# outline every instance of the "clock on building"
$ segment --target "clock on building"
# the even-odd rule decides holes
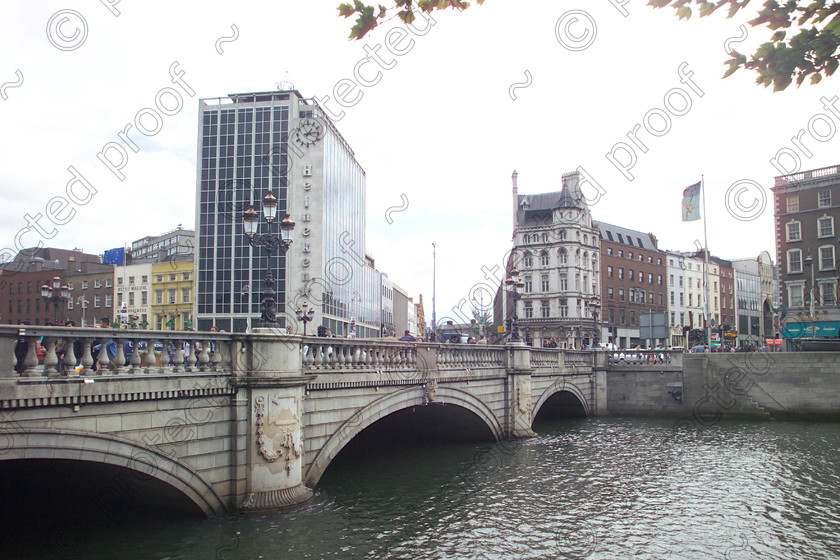
[[[307,147],[316,144],[324,135],[324,130],[322,124],[315,119],[310,117],[308,117],[300,120],[298,128],[295,131],[295,140],[300,144]]]

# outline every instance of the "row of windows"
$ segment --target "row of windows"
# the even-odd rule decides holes
[[[787,212],[796,212],[800,210],[800,202],[798,194],[787,195],[786,204]],[[831,207],[831,190],[823,190],[818,192],[818,208]]]
[[[34,300],[34,312],[41,312],[41,299],[27,299],[25,300],[8,301],[8,312],[13,313],[16,306],[17,313],[23,313],[24,301],[25,303],[25,313],[31,313],[33,307],[32,303]],[[101,296],[95,295],[93,299],[93,308],[99,308],[102,306],[102,301]],[[105,297],[105,307],[112,308],[112,296],[108,293]],[[72,298],[67,301],[67,309],[71,310],[74,309],[74,301],[79,301]],[[86,302],[78,302],[84,309],[88,306],[83,304]],[[49,307],[45,302],[44,308],[45,312]],[[90,304],[90,300],[87,300],[86,304]]]
[[[833,246],[822,246],[818,248],[818,270],[822,271],[835,269],[835,251]],[[803,273],[802,249],[791,249],[787,251],[787,273]]]
[[[170,289],[166,290],[166,301],[164,301],[164,290],[160,289],[155,291],[155,304],[161,304],[190,303],[191,299],[190,295],[192,290],[189,288],[181,288],[181,302],[176,301],[177,289]]]
[[[549,243],[549,233],[535,234],[524,234],[523,241],[524,244],[537,243]],[[558,239],[562,241],[567,239],[567,233],[565,229],[560,229],[558,232]],[[582,243],[588,245],[590,241],[590,236],[584,233]],[[576,231],[576,237],[579,242],[581,239],[580,231]],[[591,239],[593,244],[595,244],[595,236],[593,235]]]
[[[26,293],[33,293],[33,286],[40,292],[40,284],[36,287],[31,281],[26,283]],[[24,294],[24,286],[23,282],[18,282],[17,287],[18,289],[17,294]],[[102,281],[98,279],[94,281],[94,288],[98,289],[102,287]],[[81,281],[81,289],[86,290],[89,286],[89,282],[86,280]],[[105,279],[105,288],[112,288],[112,279]],[[14,295],[14,283],[9,283],[9,295]],[[70,281],[67,285],[70,290],[74,290],[74,282]]]
[[[645,262],[645,257],[643,253],[634,254],[634,252],[628,250],[626,258],[633,261],[635,256],[639,262]],[[617,256],[620,258],[625,258],[624,250],[619,249],[617,252]],[[614,253],[612,248],[608,246],[607,251],[607,255],[612,256]],[[648,256],[647,259],[648,264],[653,264],[654,260],[652,256]],[[657,266],[662,266],[662,259],[657,257],[656,262]]]
[[[645,303],[647,297],[647,303],[651,304],[655,304],[655,296],[654,292],[647,292],[643,290],[635,288],[631,288],[627,292],[629,302],[634,303]],[[607,287],[607,300],[615,300],[616,292],[613,287]],[[625,301],[625,288],[618,288],[618,301]],[[659,305],[664,305],[664,297],[662,293],[658,293],[658,297]]]
[[[826,238],[834,236],[833,217],[829,216],[824,216],[817,219],[817,238]],[[786,223],[786,240],[790,242],[802,241],[802,233],[801,222],[793,220]]]
[[[560,248],[558,251],[558,264],[563,265],[568,264],[569,260],[569,254],[565,248]],[[585,267],[589,260],[589,252],[584,250],[582,260],[581,257],[580,249],[577,249],[575,255],[579,262]],[[526,251],[523,256],[523,264],[525,268],[533,268],[533,255],[529,252]],[[546,251],[542,251],[539,255],[540,265],[545,267],[550,265],[550,254]],[[595,253],[593,253],[591,263],[592,268],[595,269],[597,264],[597,257]]]
[[[629,269],[627,276],[630,281],[637,281],[643,284],[645,280],[644,271],[638,271],[638,275],[636,275],[633,269]],[[608,278],[614,278],[614,271],[612,266],[608,266]],[[618,279],[624,279],[624,268],[618,268]],[[652,285],[654,284],[653,273],[648,273],[648,283]],[[662,275],[657,274],[657,285],[662,285]]]
[[[582,291],[586,293],[586,288],[589,284],[589,276],[583,275],[581,284],[581,275],[575,274],[575,286],[583,288]],[[550,282],[549,275],[541,275],[540,282],[541,291],[545,293],[550,291]],[[560,291],[568,291],[569,287],[567,274],[562,273],[559,275]],[[532,293],[533,289],[533,281],[531,276],[525,276],[523,280],[525,293]],[[591,294],[597,292],[597,286],[593,282]]]
[[[837,301],[836,292],[836,285],[834,280],[829,280],[825,281],[820,281],[817,289],[815,292],[815,305],[835,305]],[[793,284],[788,286],[788,300],[790,307],[801,307],[810,302],[805,299],[805,284]]]

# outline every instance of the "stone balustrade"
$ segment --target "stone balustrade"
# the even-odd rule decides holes
[[[682,368],[684,351],[660,350],[652,350],[603,351],[599,353],[607,367],[613,367],[634,366],[638,367],[661,366],[669,366],[675,368]]]
[[[555,370],[561,366],[561,350],[554,348],[531,348],[530,365],[536,369],[544,369]]]
[[[237,369],[232,357],[236,355],[232,347],[237,336],[225,333],[181,331],[159,331],[132,329],[109,329],[64,327],[0,326],[0,353],[11,357],[10,364],[0,369],[0,377],[45,378],[138,375],[169,375],[181,373],[194,373],[231,372]],[[23,342],[27,351],[23,356]],[[21,354],[20,363],[15,354]]]
[[[418,368],[417,344],[384,341],[373,339],[351,339],[307,337],[301,340],[303,369],[308,372],[331,371],[345,371],[349,372],[395,370],[413,370]]]

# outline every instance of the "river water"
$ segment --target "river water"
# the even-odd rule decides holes
[[[311,503],[291,511],[205,520],[185,519],[149,521],[72,533],[67,526],[31,545],[32,557],[47,558],[264,559],[371,558],[425,559],[625,559],[801,559],[840,558],[840,427],[836,424],[776,422],[725,423],[702,429],[673,429],[673,421],[611,418],[554,420],[535,425],[539,437],[508,443],[400,445],[393,442],[381,449],[340,456],[324,476]]]

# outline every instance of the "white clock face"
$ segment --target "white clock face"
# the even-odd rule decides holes
[[[300,144],[304,146],[311,146],[318,142],[323,136],[323,127],[317,120],[310,118],[301,119],[301,120],[297,129],[295,132],[295,140]]]

